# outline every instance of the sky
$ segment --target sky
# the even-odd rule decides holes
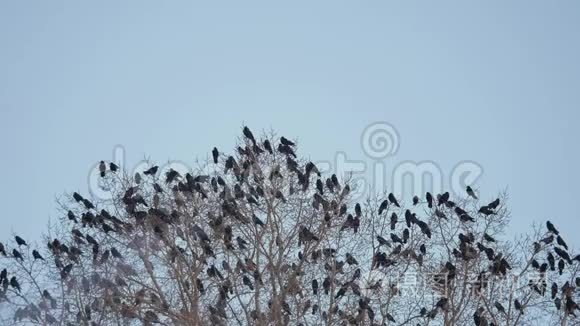
[[[191,165],[196,158],[206,158],[213,146],[230,151],[245,124],[257,133],[271,129],[300,142],[299,155],[318,161],[334,161],[338,152],[349,160],[378,164],[392,170],[404,162],[433,162],[447,180],[461,161],[475,162],[482,172],[474,184],[483,199],[493,199],[499,191],[508,190],[512,221],[510,233],[526,232],[534,222],[552,219],[572,245],[580,246],[573,230],[580,229],[580,215],[571,207],[580,195],[579,113],[580,95],[580,4],[576,1],[350,1],[312,1],[48,1],[0,1],[0,222],[0,238],[7,239],[15,231],[29,241],[39,241],[49,219],[57,218],[55,198],[74,190],[87,194],[89,175],[98,160],[112,160],[115,146],[122,146],[129,169],[146,156],[159,163],[177,159]],[[388,123],[397,132],[397,150],[378,161],[366,154],[360,140],[366,127],[378,122]]]

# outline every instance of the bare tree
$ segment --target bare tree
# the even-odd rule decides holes
[[[213,149],[211,160],[190,172],[160,169],[156,164],[134,174],[101,161],[99,173],[113,197],[107,200],[88,199],[75,192],[58,201],[62,218],[49,228],[45,246],[36,248],[19,237],[0,245],[3,269],[0,278],[0,314],[3,325],[33,324],[52,325],[348,325],[578,325],[576,297],[580,256],[571,257],[563,238],[551,223],[511,242],[502,238],[510,222],[505,193],[490,203],[481,203],[471,188],[466,189],[467,198],[451,198],[450,193],[417,195],[411,203],[400,203],[393,194],[373,194],[363,203],[353,203],[350,180],[321,174],[314,163],[298,159],[294,142],[270,133],[259,140],[245,127],[234,156]]]

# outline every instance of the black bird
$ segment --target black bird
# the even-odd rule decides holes
[[[550,268],[550,270],[554,271],[555,269],[555,259],[552,253],[548,253],[547,258]]]
[[[380,205],[378,212],[379,215],[383,214],[382,213],[388,206],[389,201],[385,199]]]
[[[40,254],[37,250],[33,250],[32,253],[34,259],[37,260],[35,259],[45,260]]]
[[[438,209],[435,209],[435,216],[439,217],[437,218],[447,219],[447,216],[442,212]]]
[[[345,287],[341,287],[335,296],[335,300],[336,299],[340,298],[345,295],[347,288]]]
[[[520,311],[521,314],[525,313],[524,312],[524,307],[523,307],[518,299],[515,299],[514,304],[515,309],[519,311]]]
[[[243,133],[245,137],[252,141],[253,145],[256,145],[256,141],[252,133],[248,127],[246,125],[243,129]]]
[[[565,260],[570,264],[572,263],[572,261],[567,251],[561,249],[557,247],[554,247],[554,250],[558,255],[559,256]]]
[[[559,232],[558,231],[553,224],[549,221],[547,221],[546,224],[548,230],[552,233],[556,235],[559,235]]]
[[[358,261],[349,253],[347,253],[346,256],[346,260],[347,264],[352,265],[358,265]]]
[[[27,245],[26,241],[21,238],[22,237],[16,236],[15,235],[15,240],[18,245],[18,246],[22,246],[22,245],[26,246]]]
[[[376,236],[377,241],[378,241],[380,246],[383,245],[390,246],[388,241],[384,238],[382,236],[378,235],[379,236]]]
[[[20,285],[15,276],[13,276],[10,280],[10,285],[19,292],[21,291],[21,289]]]
[[[68,219],[74,222],[74,223],[78,223],[78,221],[75,215],[72,211],[69,210],[67,214]]]
[[[106,169],[106,165],[104,161],[100,161],[99,165],[99,169],[100,175],[101,177],[105,177]]]
[[[494,305],[495,305],[496,309],[501,313],[505,314],[506,313],[505,309],[501,303],[496,301]]]
[[[0,242],[0,253],[5,256],[7,256],[5,249],[4,244]]]
[[[172,182],[179,176],[180,176],[179,172],[173,169],[170,169],[166,174],[166,178],[165,182],[167,183],[171,183]]]
[[[295,144],[295,143],[282,136],[280,139],[281,143],[286,146],[294,146]]]
[[[86,209],[94,209],[95,207],[93,203],[87,199],[83,199],[83,203]]]
[[[322,179],[317,179],[316,183],[316,187],[318,191],[322,196],[324,191],[324,186],[322,181],[320,180]]]
[[[439,196],[438,199],[438,204],[439,206],[446,203],[449,199],[450,195],[449,192],[445,192],[445,193]]]
[[[19,259],[23,261],[24,260],[22,255],[18,250],[14,249],[13,248],[12,254],[15,259]]]
[[[554,299],[555,299],[558,292],[558,287],[557,283],[553,282],[551,288],[551,298]]]
[[[79,194],[76,192],[73,193],[73,197],[77,203],[78,202],[79,202],[83,200],[83,197]]]
[[[154,166],[143,172],[144,175],[150,175],[152,176],[156,174],[158,170],[159,167],[158,166]]]
[[[390,235],[391,239],[394,243],[401,243],[402,245],[403,241],[400,237],[395,234],[391,233]]]
[[[264,222],[255,215],[253,215],[253,221],[255,224],[263,227],[265,225]]]
[[[414,196],[412,200],[413,204],[413,206],[417,205],[419,202],[419,198],[418,196]]]
[[[215,146],[212,151],[213,160],[214,164],[217,164],[218,162],[219,151],[218,150]]]
[[[398,222],[398,218],[397,214],[393,212],[390,218],[390,226],[391,230],[395,230],[397,222]]]
[[[426,198],[428,205],[429,208],[432,208],[433,201],[433,197],[431,193],[429,192],[426,193]]]
[[[567,251],[568,249],[568,247],[566,243],[560,235],[558,235],[556,239],[557,243],[561,246],[565,248]]]
[[[498,197],[497,199],[487,205],[487,207],[494,210],[498,207],[500,203],[500,199]]]
[[[496,240],[488,234],[486,233],[484,233],[484,240],[485,240],[489,242],[496,242]]]
[[[312,282],[312,286],[313,294],[316,295],[317,295],[318,291],[318,286],[319,288],[318,281],[315,279],[313,279]]]
[[[361,206],[358,202],[355,206],[355,212],[356,216],[359,216],[359,218],[362,214]]]
[[[473,198],[475,199],[479,199],[478,198],[473,190],[470,186],[467,186],[466,189],[467,194]]]
[[[398,202],[393,193],[389,193],[388,197],[389,201],[397,207],[401,207],[400,206]]]
[[[110,162],[109,165],[110,170],[113,172],[117,172],[119,167],[114,163],[112,162]]]
[[[270,142],[268,141],[270,140],[266,140],[262,143],[264,143],[264,148],[271,154],[273,154],[273,150]]]

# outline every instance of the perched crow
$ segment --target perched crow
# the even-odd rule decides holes
[[[379,215],[381,215],[384,210],[388,207],[389,202],[386,198],[380,205],[378,212]]]
[[[214,164],[217,164],[218,163],[218,159],[219,153],[217,148],[215,146],[212,151],[213,160]]]
[[[77,203],[78,202],[79,202],[83,200],[83,197],[79,194],[76,192],[73,193],[73,197]]]
[[[105,177],[106,169],[106,165],[104,161],[100,161],[99,165],[99,169],[100,175],[101,177]]]
[[[22,237],[16,236],[15,235],[15,240],[18,245],[18,246],[22,246],[22,245],[26,246],[27,245],[26,241],[21,238]]]
[[[10,285],[19,292],[21,291],[21,289],[20,285],[15,276],[13,276],[10,280]]]
[[[19,259],[23,261],[24,260],[22,255],[18,250],[14,249],[13,248],[12,254],[15,259]]]
[[[417,205],[419,202],[419,198],[418,196],[414,196],[412,200],[413,204],[413,206]]]
[[[117,172],[119,167],[114,163],[112,162],[110,162],[109,165],[110,170],[113,172]]]
[[[159,167],[158,166],[154,166],[143,172],[144,175],[148,175],[152,176],[156,174],[158,170]]]
[[[389,242],[384,238],[382,236],[378,235],[379,236],[376,236],[377,241],[379,242],[379,246],[386,245],[386,246],[390,246]]]
[[[264,143],[264,148],[271,154],[273,154],[273,150],[270,142],[268,141],[270,140],[265,140]]]
[[[45,260],[40,254],[37,250],[33,250],[32,252],[34,260],[35,259],[36,261],[36,259]]]
[[[567,250],[568,250],[568,247],[566,243],[560,235],[559,234],[556,238],[556,240],[558,244],[559,245],[563,247]]]
[[[286,146],[294,146],[295,144],[295,143],[289,140],[282,136],[280,139],[281,143]]]
[[[393,193],[389,193],[388,198],[389,201],[397,207],[401,207],[400,206],[398,202]]]
[[[467,194],[473,198],[475,199],[479,199],[478,198],[473,190],[470,186],[467,186],[466,189]]]
[[[433,202],[433,197],[431,193],[429,192],[427,192],[426,195],[426,200],[428,204],[428,207],[431,208],[432,208]]]
[[[252,133],[248,127],[246,125],[243,129],[243,133],[245,137],[249,139],[253,144],[254,145],[256,145],[256,141]]]
[[[556,235],[559,235],[559,232],[558,231],[553,224],[549,221],[547,221],[546,224],[548,230],[552,233]]]

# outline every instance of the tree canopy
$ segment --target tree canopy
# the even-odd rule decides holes
[[[549,220],[544,227],[531,228],[529,234],[510,240],[505,237],[510,219],[506,193],[486,202],[468,185],[465,197],[448,193],[418,194],[407,202],[392,193],[370,194],[363,202],[355,202],[348,177],[322,174],[314,163],[298,157],[296,142],[273,134],[256,136],[245,126],[234,154],[227,154],[214,147],[208,162],[187,172],[151,165],[134,174],[112,163],[99,162],[99,174],[113,195],[111,199],[101,200],[75,192],[58,201],[61,218],[47,230],[45,244],[38,246],[17,236],[0,244],[0,316],[2,325],[38,324],[43,325],[459,325],[580,325],[576,303],[580,257],[572,253],[558,229]]]

